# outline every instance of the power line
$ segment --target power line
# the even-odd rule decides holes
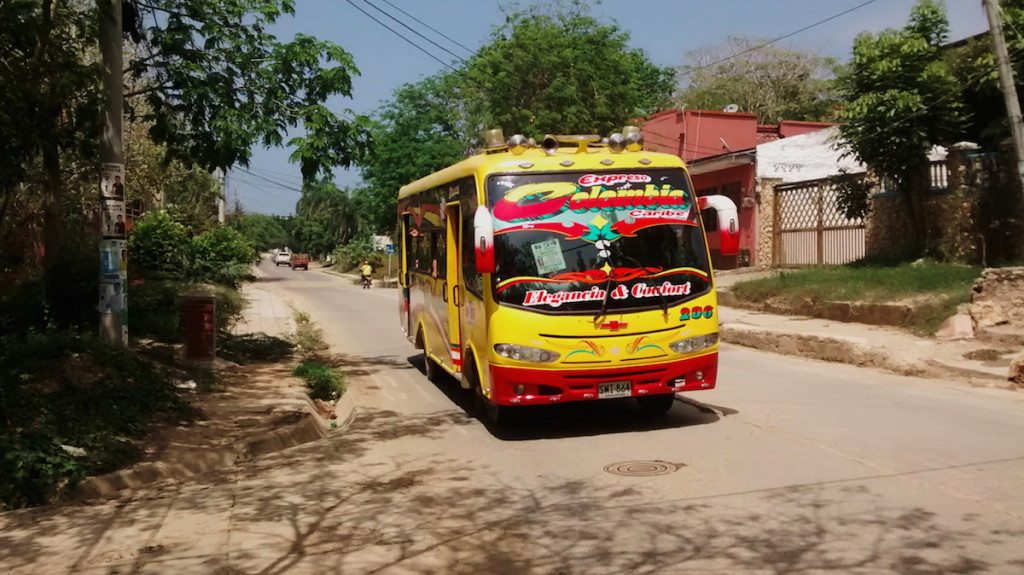
[[[475,51],[469,48],[422,21],[394,4],[388,0],[382,0],[382,1],[396,10],[444,38],[471,54],[475,54]]]
[[[243,167],[239,166],[237,170],[250,175],[256,178],[275,185],[285,189],[301,193],[304,191],[300,188],[297,188],[291,185],[285,184],[255,173]]]
[[[710,63],[692,68],[683,72],[682,76],[690,76],[696,72],[725,62],[740,56],[760,49],[796,35],[850,13],[873,3],[878,0],[868,0],[846,10],[823,19],[786,34],[769,40],[726,57],[714,61]]]
[[[381,26],[402,39],[418,50],[422,52],[434,60],[456,73],[460,73],[459,70],[436,56],[415,42],[400,33],[368,12],[351,0],[346,0],[350,5]]]
[[[491,89],[474,78],[465,70],[459,69],[439,58],[431,52],[372,15],[351,0],[345,0],[351,5],[373,21],[436,61],[482,90],[486,91]],[[456,55],[412,29],[414,33],[439,47],[446,52],[453,55],[462,62],[468,64],[468,61]],[[378,7],[374,5],[367,0],[363,0],[375,9],[383,13],[390,18],[397,21],[405,27],[411,29],[406,25]],[[491,78],[508,88],[513,89],[516,87],[510,83],[504,81],[500,81],[496,78]]]
[[[376,5],[370,0],[362,0],[372,8],[411,32],[450,55],[462,63],[468,63],[465,59],[417,31],[391,14]]]
[[[263,187],[245,179],[239,179],[240,183],[245,187],[246,192],[257,192],[265,197],[266,197],[278,200],[289,201],[294,201],[295,197],[289,197]],[[237,192],[237,185],[236,187],[236,194]]]

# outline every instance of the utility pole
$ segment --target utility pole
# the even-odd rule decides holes
[[[127,241],[128,215],[125,209],[126,174],[124,169],[122,124],[123,112],[123,79],[122,0],[97,0],[99,20],[98,39],[105,105],[102,114],[102,130],[99,150],[101,165],[99,177],[100,201],[100,257],[101,264],[99,290],[100,334],[106,340],[124,345],[128,343],[126,290],[127,284]]]
[[[217,201],[218,215],[217,213],[218,223],[222,224],[225,222],[225,218],[227,185],[227,175],[226,171],[219,168],[216,169],[216,178],[220,185],[220,193]]]
[[[1000,15],[1002,11],[997,0],[982,0],[989,21],[992,40],[997,62],[999,76],[1014,144],[1018,170],[1018,176],[1024,193],[1024,126],[1007,48],[1003,32],[1001,19]]]

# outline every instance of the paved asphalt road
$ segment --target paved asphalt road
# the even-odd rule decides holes
[[[728,346],[722,350],[719,389],[682,398],[663,421],[645,421],[629,401],[557,406],[532,412],[511,430],[491,431],[466,412],[472,403],[454,382],[434,386],[422,375],[422,362],[398,328],[395,290],[363,290],[336,276],[264,266],[265,284],[311,312],[348,368],[360,410],[348,432],[192,483],[142,490],[121,500],[76,508],[27,512],[0,519],[0,568],[29,572],[69,570],[96,573],[535,573],[1024,573],[1024,394],[968,387],[959,383],[900,377],[877,371],[779,356]],[[674,471],[659,476],[622,476],[605,471],[606,466],[629,461],[656,461]]]

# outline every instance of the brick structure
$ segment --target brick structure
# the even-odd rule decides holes
[[[216,354],[216,305],[214,295],[202,292],[194,292],[183,297],[180,312],[180,323],[185,344],[185,359],[195,361],[214,361]]]

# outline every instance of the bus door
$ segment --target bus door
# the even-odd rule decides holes
[[[444,299],[447,303],[448,343],[449,354],[456,371],[461,371],[462,361],[461,354],[462,348],[461,341],[459,308],[462,302],[462,290],[460,285],[461,252],[460,238],[461,224],[460,202],[447,203],[445,218],[446,223],[447,251],[445,262],[445,268]]]

